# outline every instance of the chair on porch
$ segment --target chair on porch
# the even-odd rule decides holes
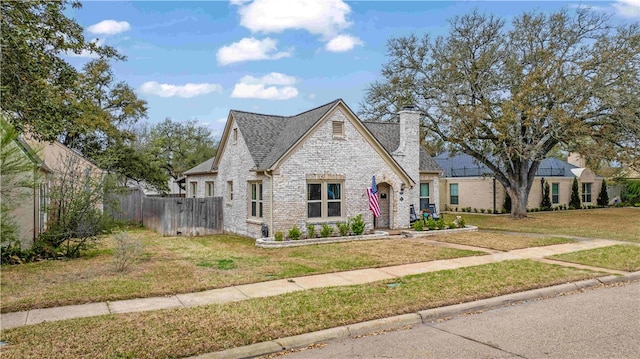
[[[440,218],[436,210],[436,208],[435,204],[430,204],[432,203],[428,204],[428,210],[430,214],[431,217],[435,220],[441,219]]]
[[[412,224],[418,220],[421,219],[417,216],[414,205],[412,203],[410,206],[410,224]]]

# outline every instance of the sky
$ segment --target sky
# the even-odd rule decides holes
[[[526,11],[553,12],[566,8],[589,6],[592,10],[610,14],[614,23],[640,22],[640,0],[594,1],[355,1],[329,0],[232,0],[228,1],[83,1],[82,9],[67,9],[66,15],[76,20],[84,29],[84,35],[89,40],[114,47],[128,59],[111,63],[116,79],[128,83],[148,105],[148,124],[158,123],[168,117],[175,121],[196,120],[198,124],[210,128],[213,138],[220,138],[230,109],[276,115],[294,115],[340,98],[354,111],[358,111],[368,84],[380,79],[381,66],[386,62],[386,43],[390,38],[411,35],[436,37],[447,34],[448,19],[477,10],[503,17],[507,22]],[[79,68],[92,59],[92,53],[67,56],[69,62]]]

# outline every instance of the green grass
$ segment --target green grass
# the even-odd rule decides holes
[[[458,212],[465,220],[467,224],[478,226],[481,229],[492,229],[506,231],[547,234],[557,236],[564,235],[619,240],[640,243],[640,208],[606,208],[600,209],[542,212],[528,213],[528,217],[523,219],[513,219],[509,215],[491,216]],[[453,218],[452,214],[447,214],[447,218]]]
[[[443,242],[459,244],[492,249],[503,251],[507,251],[524,248],[544,246],[575,242],[575,240],[558,237],[530,235],[520,235],[508,233],[492,232],[461,232],[463,233],[452,234],[444,236],[440,236],[429,238],[431,239]]]
[[[183,357],[221,350],[303,333],[437,307],[598,276],[600,273],[526,260],[494,263],[480,266],[422,274],[357,286],[324,288],[291,293],[278,296],[217,305],[85,318],[27,326],[3,331],[1,339],[10,344],[1,348],[2,358],[59,358],[80,357],[103,358],[132,357],[138,358]],[[399,286],[388,287],[391,282],[400,282]]]
[[[563,261],[617,270],[632,272],[640,270],[640,245],[619,245],[575,252],[565,254],[555,255],[549,258]]]
[[[343,243],[278,249],[256,248],[254,239],[230,235],[198,237],[162,237],[150,231],[136,229],[129,234],[143,243],[143,256],[125,272],[116,272],[111,251],[114,244],[112,237],[106,237],[102,240],[101,245],[84,258],[73,260],[49,261],[12,266],[3,266],[0,280],[2,296],[1,312],[8,312],[65,305],[185,293],[242,284],[314,274],[428,261],[476,255],[484,253],[437,247],[422,243],[385,240]]]

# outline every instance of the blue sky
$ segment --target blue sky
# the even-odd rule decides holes
[[[615,22],[640,21],[640,0],[622,0],[609,2],[565,1],[460,1],[405,1],[279,0],[229,1],[84,1],[82,9],[67,9],[67,15],[74,18],[84,27],[87,38],[116,48],[128,58],[125,62],[112,62],[116,78],[131,85],[140,97],[148,102],[148,123],[157,123],[169,117],[176,121],[195,120],[211,129],[214,137],[219,138],[230,109],[281,115],[293,115],[341,97],[356,112],[359,108],[367,85],[378,78],[382,63],[386,62],[386,43],[389,38],[414,34],[444,35],[447,30],[447,19],[470,12],[475,8],[501,16],[507,21],[525,11],[551,12],[566,7],[589,6],[595,11],[609,12]],[[91,54],[68,57],[69,62],[78,67],[90,60]]]

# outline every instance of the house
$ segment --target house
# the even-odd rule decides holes
[[[53,172],[47,165],[23,139],[18,138],[9,144],[12,148],[8,149],[3,148],[3,153],[11,154],[8,160],[17,163],[22,159],[12,159],[13,156],[20,156],[33,165],[33,170],[14,174],[0,174],[2,178],[2,201],[9,205],[11,210],[9,214],[11,221],[17,225],[16,238],[24,249],[31,247],[36,237],[46,229],[47,213],[47,196],[48,186],[46,178]],[[3,237],[2,245],[8,245]]]
[[[407,107],[398,113],[398,123],[362,122],[342,100],[338,99],[329,103],[293,116],[276,116],[233,110],[229,113],[216,157],[210,159],[184,173],[187,197],[220,196],[224,198],[223,213],[224,231],[260,238],[263,224],[272,236],[276,231],[286,232],[295,225],[304,232],[309,224],[320,226],[324,224],[335,225],[361,213],[368,231],[378,228],[409,228],[410,205],[420,206],[439,202],[438,181],[442,169],[420,146],[419,112]],[[373,175],[376,179],[381,213],[375,221],[368,207],[367,187],[371,187]]]
[[[452,154],[445,152],[433,158],[443,170],[444,174],[440,181],[440,198],[441,210],[455,210],[461,208],[475,208],[490,212],[502,210],[505,202],[506,192],[503,186],[495,180],[491,171],[472,157],[465,154]],[[542,180],[549,183],[552,206],[568,205],[570,199],[574,177],[578,179],[582,205],[596,205],[602,179],[594,174],[590,169],[576,165],[580,163],[578,158],[570,156],[569,161],[577,161],[573,164],[556,158],[547,158],[542,160],[535,176],[528,199],[527,208],[539,208],[543,193]]]
[[[51,207],[50,189],[59,181],[70,181],[74,178],[88,176],[99,178],[103,175],[103,170],[77,152],[58,142],[47,142],[39,141],[25,132],[16,142],[24,149],[24,154],[30,156],[32,161],[38,168],[38,179],[36,188],[27,189],[30,191],[29,197],[33,199],[28,201],[13,212],[20,228],[20,240],[24,249],[31,246],[38,235],[46,229],[47,223],[51,218],[50,205]],[[102,203],[98,203],[99,209],[102,210]],[[27,190],[23,188],[21,192]],[[66,177],[62,177],[63,173]]]

